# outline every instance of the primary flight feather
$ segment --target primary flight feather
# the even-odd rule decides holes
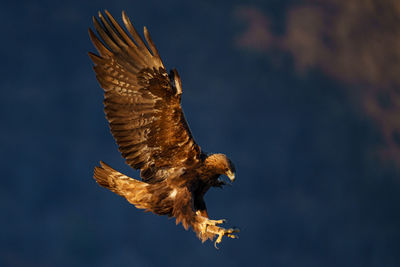
[[[99,11],[99,19],[93,17],[94,26],[99,37],[89,28],[90,37],[99,54],[88,53],[94,64],[97,79],[104,90],[104,101],[105,113],[113,136],[126,163],[135,169],[140,169],[141,181],[126,176],[102,162],[100,167],[95,167],[94,176],[98,184],[124,197],[138,208],[147,210],[159,215],[175,216],[177,224],[181,222],[185,229],[192,228],[203,242],[216,236],[215,245],[221,242],[223,236],[236,238],[237,229],[226,229],[219,226],[226,220],[210,220],[208,216],[203,196],[212,187],[221,187],[226,183],[219,179],[220,175],[227,175],[232,182],[235,177],[235,166],[224,154],[205,154],[194,140],[181,107],[182,87],[180,77],[175,69],[167,73],[156,48],[146,28],[143,33],[150,51],[133,26],[126,14],[122,11],[122,17],[126,30],[122,28],[109,12],[105,11],[105,17]]]

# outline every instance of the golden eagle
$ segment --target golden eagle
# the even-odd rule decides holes
[[[122,11],[122,17],[127,33],[109,13],[105,11],[106,17],[99,12],[99,20],[93,17],[93,22],[100,39],[89,29],[90,37],[99,54],[88,53],[94,64],[97,79],[104,92],[105,113],[113,136],[126,163],[135,169],[139,169],[142,181],[131,178],[119,172],[102,162],[100,167],[95,167],[94,176],[98,184],[124,197],[138,208],[158,214],[176,218],[177,225],[180,221],[186,230],[191,227],[203,242],[216,236],[215,246],[221,242],[223,235],[235,239],[238,229],[226,229],[219,226],[226,220],[210,220],[208,216],[203,196],[212,187],[221,187],[227,183],[219,179],[220,175],[227,175],[233,183],[235,176],[235,166],[224,154],[205,154],[194,140],[180,105],[182,92],[181,80],[175,69],[167,73],[157,50],[145,26],[143,33],[150,51],[133,26],[126,13]]]

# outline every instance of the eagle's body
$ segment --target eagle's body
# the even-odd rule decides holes
[[[223,154],[205,154],[195,142],[189,128],[180,105],[182,92],[181,81],[176,69],[167,73],[153,42],[145,27],[144,32],[150,52],[123,11],[123,20],[126,28],[134,39],[129,36],[106,10],[107,19],[99,13],[100,22],[94,18],[94,25],[105,46],[90,29],[89,31],[91,39],[100,55],[89,53],[95,65],[96,76],[105,93],[105,112],[113,135],[126,162],[134,169],[140,169],[141,181],[127,177],[102,162],[100,167],[95,168],[94,177],[99,184],[124,197],[135,206],[157,214],[176,217],[177,223],[181,222],[185,228],[192,227],[202,241],[219,236],[215,243],[219,243],[224,235],[234,238],[236,229],[225,229],[218,226],[223,220],[209,220],[203,196],[212,187],[221,187],[225,183],[217,178],[225,173],[233,182],[235,169],[231,161]]]

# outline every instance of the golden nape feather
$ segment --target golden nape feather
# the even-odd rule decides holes
[[[178,72],[174,69],[168,73],[165,68],[155,45],[152,40],[148,31],[144,27],[144,35],[147,45],[138,34],[126,13],[122,11],[122,18],[125,29],[113,18],[109,12],[105,10],[105,15],[99,12],[99,18],[92,17],[97,36],[90,28],[88,33],[99,54],[88,53],[93,62],[97,80],[104,91],[104,110],[113,136],[123,157],[132,168],[140,170],[141,181],[129,177],[120,173],[101,161],[99,167],[95,167],[94,176],[98,184],[125,198],[138,208],[147,210],[159,215],[165,215],[173,217],[187,229],[191,227],[203,242],[208,239],[213,240],[216,235],[215,245],[221,242],[223,235],[234,239],[239,229],[226,229],[220,226],[225,220],[210,220],[203,197],[211,187],[221,187],[227,183],[218,178],[222,175],[227,175],[233,183],[235,170],[233,163],[223,154],[207,154],[203,152],[193,137],[181,107],[182,84]]]

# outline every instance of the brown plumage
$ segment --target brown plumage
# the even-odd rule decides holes
[[[138,208],[150,211],[156,214],[176,217],[177,225],[180,221],[186,230],[191,226],[202,241],[218,236],[215,244],[220,243],[223,236],[235,238],[236,229],[225,229],[218,226],[225,220],[209,220],[203,197],[210,187],[221,187],[226,183],[219,179],[220,175],[227,175],[233,182],[235,169],[231,161],[224,154],[214,154],[208,155],[202,151],[193,138],[180,105],[182,92],[181,80],[175,68],[168,74],[165,69],[157,50],[146,28],[144,28],[144,34],[149,50],[124,12],[122,14],[123,21],[128,34],[106,10],[106,17],[99,12],[99,20],[93,17],[94,25],[100,39],[89,29],[90,37],[99,54],[88,53],[93,61],[97,79],[104,90],[104,103],[106,116],[113,136],[126,163],[135,169],[139,169],[142,181],[129,178],[102,162],[100,167],[95,167],[94,176],[98,184],[124,197]]]

